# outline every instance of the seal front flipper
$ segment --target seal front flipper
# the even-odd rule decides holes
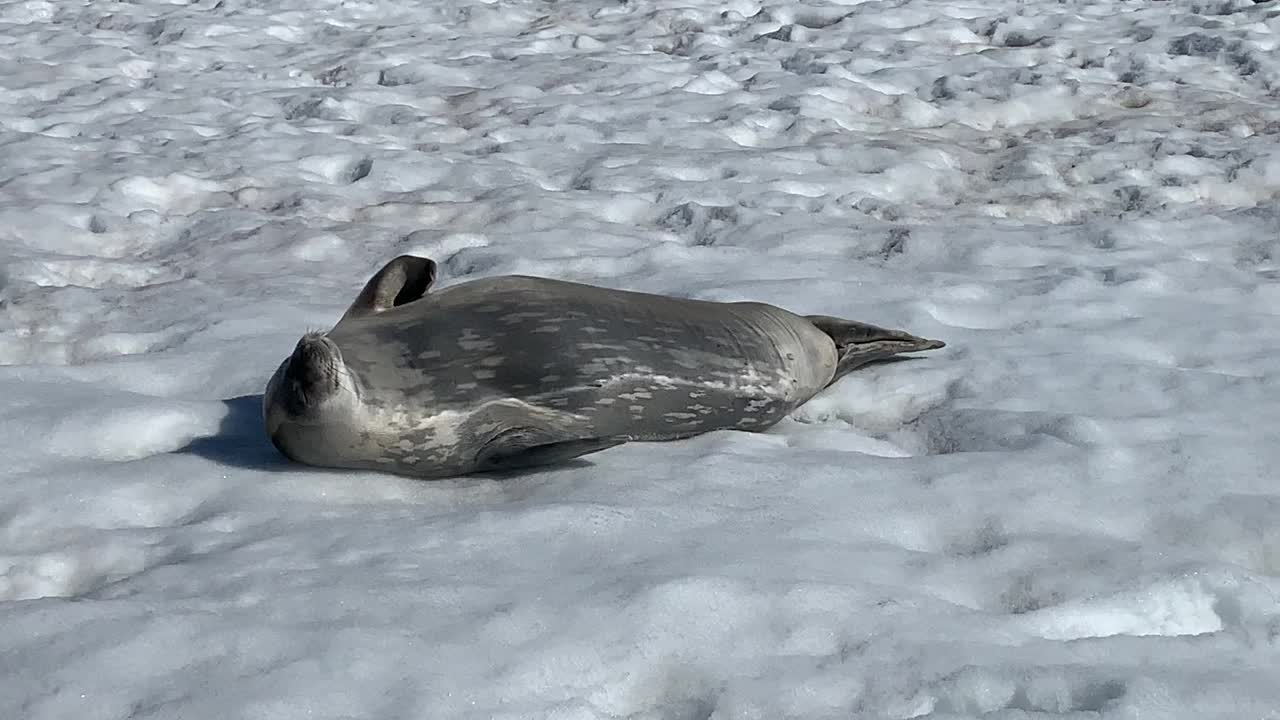
[[[553,439],[548,432],[528,427],[517,427],[502,431],[482,447],[476,457],[476,472],[504,471],[563,463],[575,458],[622,444],[626,440],[614,438],[591,438],[560,440]]]
[[[827,316],[804,316],[810,322],[832,338],[836,345],[838,356],[837,368],[832,382],[858,367],[902,354],[942,348],[946,346],[943,341],[921,338],[902,331],[883,328],[865,323]]]

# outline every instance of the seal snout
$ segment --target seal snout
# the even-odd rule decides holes
[[[337,392],[340,386],[340,375],[342,364],[341,354],[333,341],[318,333],[308,333],[301,338],[290,358],[284,373],[288,409],[291,415],[299,415],[314,408]]]

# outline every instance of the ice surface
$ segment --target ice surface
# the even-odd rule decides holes
[[[1280,328],[1280,6],[1249,0],[903,0],[832,2],[217,0],[70,3],[2,0],[0,10],[0,719],[341,718],[1263,718],[1280,709]],[[372,270],[402,251],[434,256],[444,282],[515,271],[716,300],[758,299],[807,313],[847,316],[948,341],[925,359],[860,369],[765,435],[718,433],[674,444],[621,446],[564,467],[511,478],[422,482],[366,473],[317,472],[286,463],[262,437],[258,393],[304,330],[331,326]]]

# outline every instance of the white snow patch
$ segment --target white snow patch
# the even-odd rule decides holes
[[[1271,717],[1280,703],[1274,672],[1280,640],[1280,449],[1280,211],[1280,104],[1274,2],[924,2],[386,3],[345,1],[59,3],[30,0],[0,10],[0,458],[0,718],[76,717],[550,718]],[[375,268],[401,252],[437,260],[441,285],[515,271],[704,299],[755,300],[904,329],[949,343],[944,351],[855,371],[764,434],[721,432],[665,445],[633,443],[538,473],[432,482],[304,468],[284,460],[263,434],[259,392],[302,333],[331,326]]]

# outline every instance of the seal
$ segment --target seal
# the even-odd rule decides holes
[[[430,293],[438,269],[431,259],[406,255],[393,259],[374,275],[330,332],[305,334],[270,379],[263,397],[264,422],[272,443],[289,459],[314,466],[385,471],[420,478],[436,478],[554,464],[626,442],[676,440],[719,429],[763,431],[852,369],[901,354],[944,347],[943,342],[835,317],[801,315],[758,302],[720,303],[619,290],[538,277],[500,276],[462,282]]]

